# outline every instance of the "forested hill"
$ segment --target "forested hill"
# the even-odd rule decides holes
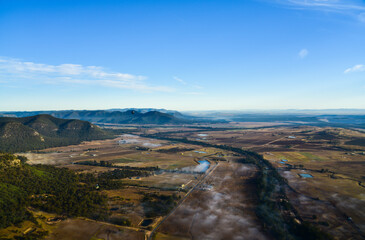
[[[69,120],[56,118],[52,116],[43,114],[34,116],[20,118],[0,117],[0,151],[17,152],[40,149],[73,144],[77,144],[83,141],[101,139],[105,139],[112,136],[100,128],[86,121],[76,120]]]
[[[28,234],[14,232],[14,234],[22,235],[19,237],[0,238],[1,239],[41,239],[48,233],[42,230],[41,226],[34,217],[32,210],[39,210],[67,217],[73,217],[82,216],[94,219],[102,219],[107,216],[106,203],[106,197],[95,189],[95,184],[90,183],[83,178],[82,175],[77,175],[73,172],[67,169],[44,165],[29,165],[25,163],[26,158],[8,154],[0,153],[0,229],[7,227],[13,224],[19,224],[27,220],[39,225],[38,229]],[[91,180],[98,181],[90,175]]]

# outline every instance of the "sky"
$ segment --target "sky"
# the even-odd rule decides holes
[[[91,0],[46,0],[0,0],[0,111],[22,111],[76,109],[145,108],[160,108],[180,110],[321,109],[354,108],[365,108],[365,0],[247,0],[243,1],[217,0],[135,0],[131,1]]]

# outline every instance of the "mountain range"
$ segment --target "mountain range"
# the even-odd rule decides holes
[[[159,125],[168,124],[185,124],[198,123],[205,120],[199,118],[187,116],[180,113],[176,111],[162,110],[163,112],[157,111],[153,109],[127,109],[129,110],[121,109],[112,109],[110,110],[75,110],[53,111],[38,111],[16,112],[4,112],[0,113],[0,116],[9,117],[25,117],[37,115],[42,114],[48,114],[55,117],[65,119],[77,119],[87,121],[98,124],[108,123],[119,124],[155,124]]]

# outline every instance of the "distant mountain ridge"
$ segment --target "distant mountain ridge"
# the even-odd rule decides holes
[[[109,109],[105,111],[116,111],[123,112],[132,110],[135,111],[142,113],[146,113],[148,112],[155,111],[172,115],[179,118],[193,118],[190,116],[184,115],[178,111],[174,110],[159,109],[151,108],[112,108],[114,109]]]
[[[80,143],[82,141],[101,139],[105,139],[112,136],[97,126],[85,121],[77,120],[69,120],[56,118],[50,115],[43,114],[34,116],[18,118],[8,117],[0,117],[0,151],[6,151],[13,152],[33,150]]]
[[[51,111],[41,111],[19,112],[4,112],[0,113],[0,116],[17,117],[25,117],[37,115],[42,114],[48,114],[58,118],[67,119],[77,119],[87,121],[98,124],[104,123],[125,124],[154,124],[158,125],[171,124],[185,124],[198,123],[204,121],[203,119],[195,117],[184,115],[176,111],[162,109],[160,110],[165,112],[156,111],[155,109],[148,109],[128,109],[92,110],[73,110]],[[208,122],[212,122],[211,120]]]

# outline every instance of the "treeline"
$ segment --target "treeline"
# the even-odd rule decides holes
[[[157,167],[140,167],[120,166],[116,166],[111,163],[107,161],[99,161],[101,162],[93,161],[81,161],[79,162],[75,162],[74,164],[94,166],[113,168],[111,171],[101,172],[97,174],[87,173],[83,173],[79,174],[80,181],[97,186],[102,189],[118,189],[123,186],[123,182],[118,180],[127,178],[136,177],[145,177],[150,176],[156,171],[160,169]]]
[[[0,137],[0,150],[6,152],[15,153],[31,151],[39,150],[56,147],[73,145],[81,143],[82,141],[106,139],[110,137],[99,137],[87,139],[77,138],[70,137],[70,138],[43,137],[43,140],[34,137],[29,137],[24,134],[19,133],[15,138],[10,140],[6,139]]]
[[[172,138],[160,133],[150,135],[141,135],[144,137],[155,138],[163,140],[187,143],[194,145],[199,145],[205,147],[210,147],[230,151],[238,154],[244,157],[238,162],[255,164],[258,168],[259,172],[255,180],[257,191],[258,204],[256,208],[256,214],[262,222],[264,229],[270,233],[275,239],[296,240],[304,240],[308,239],[319,240],[324,240],[333,239],[330,235],[320,230],[320,229],[308,222],[303,221],[296,210],[291,204],[288,199],[285,192],[285,188],[287,186],[287,180],[280,175],[270,162],[266,160],[259,154],[255,152],[249,151],[234,147],[225,145],[216,145],[205,142],[190,140],[186,138]]]
[[[135,171],[139,170],[140,171],[158,171],[159,169],[159,167],[158,166],[154,167],[140,167],[122,166],[114,165],[114,164],[107,161],[100,161],[98,162],[94,160],[95,161],[84,161],[74,162],[74,164],[83,165],[98,166],[102,167],[106,167],[117,168],[126,170]]]
[[[120,179],[134,177],[146,177],[151,175],[153,174],[149,171],[134,170],[122,169],[116,169],[114,170],[101,173],[100,172],[99,178],[110,179]]]
[[[40,210],[70,217],[75,216],[83,216],[95,219],[104,219],[107,215],[107,207],[106,209],[107,198],[96,191],[95,186],[90,184],[80,184],[80,180],[79,176],[67,169],[44,165],[39,165],[31,166],[20,162],[16,156],[9,154],[0,154],[0,228],[19,223],[25,220],[32,220],[32,214],[26,209],[30,206]]]
[[[160,149],[154,150],[161,153],[176,153],[180,152],[191,151],[195,149],[193,148],[184,148],[175,147],[171,148],[165,149]]]
[[[175,206],[180,198],[180,197],[175,194],[171,195],[166,195],[151,193],[146,193],[143,198],[142,200],[142,204],[144,212],[146,217],[150,218],[154,217],[167,215]]]
[[[106,189],[108,190],[121,188],[124,185],[122,181],[119,180],[134,177],[147,177],[152,175],[156,171],[160,169],[157,167],[140,167],[120,166],[116,166],[106,161],[102,161],[98,162],[94,161],[84,161],[78,162],[73,164],[88,165],[94,166],[109,167],[114,169],[109,171],[104,172],[100,172],[96,174],[92,173],[82,173],[78,175],[81,182],[90,185],[97,187],[99,189]]]

